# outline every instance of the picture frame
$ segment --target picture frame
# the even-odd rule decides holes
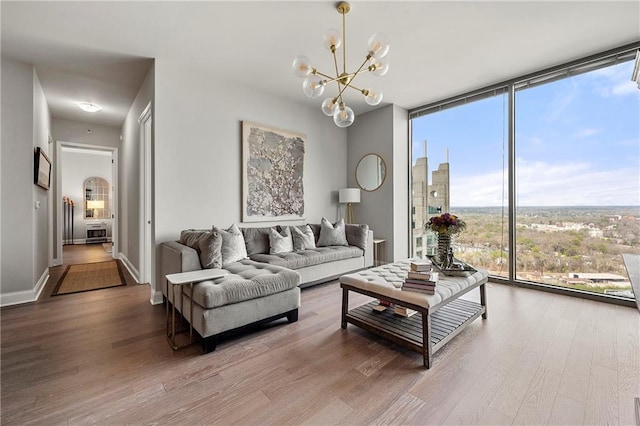
[[[46,190],[50,189],[51,171],[52,166],[50,160],[41,147],[37,147],[34,152],[34,184],[39,186]]]
[[[242,121],[242,222],[264,222],[273,221],[304,220],[304,159],[306,135],[300,133],[246,121]]]

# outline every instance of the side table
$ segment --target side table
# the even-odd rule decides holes
[[[374,238],[373,241],[374,266],[379,266],[386,263],[386,239]]]
[[[189,331],[189,346],[192,342],[193,326],[193,284],[225,276],[229,273],[225,270],[219,269],[205,269],[203,270],[191,271],[187,272],[170,274],[166,275],[167,285],[167,293],[172,295],[170,300],[167,294],[166,318],[167,338],[172,349],[176,350],[187,345],[178,346],[175,339],[176,335],[175,326],[175,290],[176,286],[180,286],[180,311],[183,312],[183,308],[182,285],[190,284],[190,308]],[[172,307],[171,322],[171,330],[169,327],[169,302],[171,302]],[[171,290],[169,293],[169,284],[171,284]]]

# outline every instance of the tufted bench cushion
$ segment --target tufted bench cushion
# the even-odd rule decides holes
[[[280,266],[291,269],[296,269],[345,259],[363,257],[363,250],[354,246],[330,246],[328,247],[319,247],[311,249],[292,252],[273,254],[255,254],[250,256],[251,259],[260,262]]]
[[[194,302],[204,308],[208,309],[241,302],[262,297],[296,288],[300,282],[300,276],[297,272],[277,266],[261,263],[247,259],[232,263],[224,267],[230,273],[224,277],[199,283],[193,286],[193,298]],[[186,287],[183,292],[188,295],[190,290]]]
[[[486,270],[480,270],[467,277],[449,277],[440,273],[435,295],[427,295],[422,293],[400,290],[410,268],[410,260],[404,260],[355,273],[344,275],[340,278],[340,282],[365,290],[372,291],[383,296],[387,296],[427,308],[431,308],[448,302],[450,298],[455,298],[459,293],[481,281],[487,281],[488,274]]]

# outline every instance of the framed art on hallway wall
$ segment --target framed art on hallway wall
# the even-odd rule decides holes
[[[242,189],[242,222],[257,222],[287,220],[299,220],[304,219],[304,187],[303,183],[304,167],[304,158],[306,135],[288,130],[278,129],[255,123],[243,121],[242,126]]]
[[[48,190],[50,186],[51,162],[47,156],[41,148],[37,147],[34,153],[34,183],[43,188]]]

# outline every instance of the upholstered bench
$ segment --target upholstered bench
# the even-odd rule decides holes
[[[487,318],[485,285],[488,278],[487,270],[479,270],[467,276],[453,277],[440,273],[434,296],[400,289],[410,268],[410,259],[342,276],[339,281],[343,290],[342,307],[342,328],[346,328],[348,322],[370,331],[376,333],[423,355],[424,367],[431,368],[433,353],[439,349],[478,317]],[[393,314],[392,310],[388,309],[383,313],[372,309],[379,304],[375,301],[351,310],[348,309],[348,291],[360,293],[417,311],[418,313],[408,318]],[[458,298],[476,287],[480,287],[480,304]]]

